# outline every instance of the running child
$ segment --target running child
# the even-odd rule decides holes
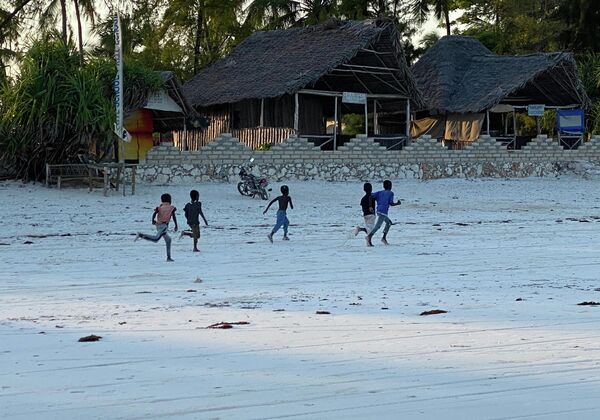
[[[383,232],[383,236],[381,240],[385,245],[388,245],[387,238],[387,234],[390,228],[393,223],[388,216],[389,207],[400,205],[400,200],[394,201],[394,194],[392,190],[392,182],[386,179],[383,183],[384,190],[372,194],[377,203],[376,211],[377,213],[377,221],[374,227],[367,236],[367,245],[372,247],[372,237],[379,229],[384,222],[385,226]]]
[[[135,241],[141,238],[156,243],[163,237],[166,245],[167,261],[172,263],[171,252],[171,238],[168,234],[168,225],[172,217],[175,225],[173,230],[177,232],[178,226],[175,213],[177,209],[171,205],[171,194],[161,194],[161,204],[155,208],[152,218],[152,224],[156,226],[157,231],[156,235],[149,235],[138,232],[136,236]]]
[[[363,187],[365,194],[361,200],[360,204],[362,209],[364,220],[364,226],[357,226],[354,230],[355,237],[360,232],[364,232],[368,235],[373,229],[375,224],[376,219],[375,210],[375,200],[372,194],[372,184],[366,182]]]
[[[199,216],[201,216],[206,226],[208,226],[208,223],[202,211],[202,206],[200,201],[199,203],[199,192],[196,190],[190,190],[190,196],[191,202],[186,204],[184,208],[184,213],[188,224],[191,230],[183,230],[180,237],[187,236],[193,238],[193,252],[200,252],[197,246],[200,237]]]
[[[289,189],[287,185],[283,185],[280,189],[282,195],[277,197],[270,202],[267,207],[263,212],[265,215],[273,203],[278,202],[279,207],[277,212],[277,216],[276,223],[271,232],[267,237],[272,244],[273,241],[273,236],[282,226],[284,233],[283,240],[289,240],[288,231],[289,221],[287,217],[287,209],[289,204],[290,208],[294,209],[291,197],[289,195]]]

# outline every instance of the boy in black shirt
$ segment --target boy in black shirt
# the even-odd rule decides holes
[[[375,209],[375,200],[372,195],[372,185],[369,183],[365,183],[363,187],[365,194],[361,200],[360,204],[363,212],[364,222],[364,227],[357,226],[354,230],[355,237],[360,232],[365,232],[367,235],[367,245],[371,246],[368,236],[373,229],[376,220]]]
[[[199,192],[193,189],[190,193],[191,202],[186,204],[184,208],[184,213],[186,217],[188,225],[190,226],[191,231],[183,231],[181,236],[193,237],[193,252],[200,252],[197,246],[200,235],[199,222],[199,216],[201,216],[206,226],[208,226],[208,223],[202,211],[202,206],[200,201],[199,203]]]
[[[273,240],[273,236],[282,226],[284,231],[284,235],[283,240],[290,240],[287,234],[288,232],[289,221],[286,214],[288,205],[293,209],[293,205],[291,197],[289,195],[289,189],[287,185],[283,185],[280,190],[282,195],[277,197],[270,202],[267,207],[264,211],[263,214],[267,212],[273,203],[278,202],[279,208],[277,212],[277,218],[276,223],[268,237],[269,240],[272,244]]]

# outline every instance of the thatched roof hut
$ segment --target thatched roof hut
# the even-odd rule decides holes
[[[398,35],[393,22],[387,20],[345,21],[332,20],[327,23],[303,28],[295,28],[254,33],[235,48],[233,52],[198,74],[184,85],[185,94],[193,106],[202,107],[218,104],[233,103],[249,99],[273,98],[295,93],[305,88],[345,91],[356,91],[372,93],[397,93],[411,99],[417,105],[421,104],[420,96],[407,66]],[[336,67],[350,72],[349,77],[329,76]],[[386,68],[378,73],[371,73],[363,69],[368,66],[379,69]]]
[[[323,24],[302,28],[295,28],[254,33],[234,49],[231,53],[184,84],[184,92],[189,102],[202,114],[211,118],[211,125],[198,141],[206,143],[221,132],[231,132],[251,147],[257,147],[264,143],[277,143],[294,132],[308,136],[326,138],[334,126],[340,128],[333,131],[334,147],[341,130],[340,117],[342,113],[366,114],[381,113],[377,127],[367,127],[371,134],[386,130],[405,130],[407,109],[411,106],[423,107],[423,103],[403,53],[400,37],[392,20],[345,21],[333,20]],[[344,93],[359,94],[362,105],[351,104]]]
[[[418,86],[424,98],[425,105],[419,109],[419,118],[412,122],[412,136],[427,134],[447,140],[470,141],[478,138],[483,127],[488,134],[505,139],[509,147],[517,147],[517,112],[527,112],[528,105],[537,105],[543,108],[574,107],[588,107],[589,100],[578,77],[576,64],[572,54],[563,52],[533,54],[517,56],[497,56],[474,38],[462,36],[444,36],[411,67]]]
[[[494,54],[474,38],[462,36],[444,36],[414,64],[411,69],[426,102],[424,109],[433,114],[465,113],[474,113],[483,112],[500,103],[517,105],[528,104],[544,104],[550,106],[587,105],[589,101],[578,78],[576,64],[572,54],[563,52],[551,53],[541,53],[518,56],[499,56]]]

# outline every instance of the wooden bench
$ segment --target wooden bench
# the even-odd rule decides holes
[[[91,190],[93,181],[102,182],[104,178],[100,175],[99,175],[97,170],[86,164],[46,164],[46,177],[45,184],[48,188],[51,184],[56,184],[58,189],[60,189],[63,182],[70,181],[87,181],[87,182]]]
[[[95,183],[103,186],[105,196],[107,196],[110,189],[114,188],[118,191],[121,184],[125,196],[125,192],[126,180],[131,186],[131,194],[135,195],[136,171],[137,165],[133,164],[113,163],[92,163],[88,164],[83,163],[79,164],[58,164],[54,165],[46,164],[46,179],[45,184],[48,188],[51,184],[56,184],[59,190],[63,182],[68,181],[86,181],[91,192]],[[129,178],[125,177],[127,172],[129,172]]]

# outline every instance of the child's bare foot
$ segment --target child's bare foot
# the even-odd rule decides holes
[[[289,241],[289,237],[287,235],[283,237],[284,242],[285,241]]]
[[[135,239],[134,240],[135,243],[138,239],[140,239],[142,235],[142,233],[138,232],[136,235]]]
[[[273,242],[273,235],[271,234],[270,233],[267,237],[272,244]]]
[[[366,240],[368,248],[369,247],[373,247],[372,240],[371,242],[372,237],[371,235],[367,235]]]
[[[193,252],[199,252],[201,251],[197,248],[195,248],[194,247]]]
[[[167,260],[165,261],[170,262],[174,262],[174,261],[171,257],[167,257]]]
[[[389,245],[389,243],[387,241],[386,237],[382,237],[381,242],[385,245]]]

